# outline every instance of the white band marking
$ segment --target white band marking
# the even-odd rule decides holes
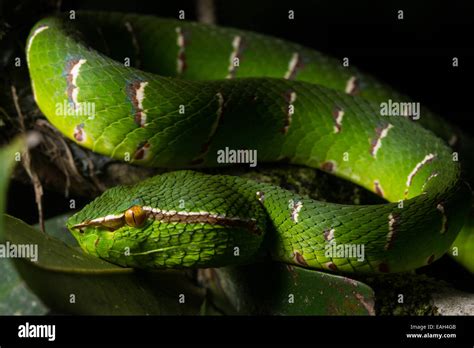
[[[303,204],[301,201],[297,201],[299,202],[295,203],[292,209],[291,216],[292,220],[296,223],[297,223],[299,218],[299,214],[302,208],[303,208]]]
[[[391,212],[388,217],[388,223],[389,231],[387,235],[386,243],[384,249],[387,250],[392,246],[395,235],[395,228],[396,220],[393,214]]]
[[[447,229],[447,218],[444,207],[440,202],[437,206],[437,210],[442,214],[442,224],[440,232],[442,234],[446,233]]]
[[[344,111],[342,108],[336,107],[335,107],[333,111],[333,117],[335,121],[334,129],[334,133],[338,133],[341,131],[342,127],[342,122],[344,115]]]
[[[284,77],[286,79],[290,79],[294,77],[296,70],[297,67],[299,63],[300,58],[299,57],[299,53],[295,52],[296,53],[293,53],[292,57],[288,65],[288,69]]]
[[[72,84],[73,86],[71,98],[76,108],[80,107],[79,106],[78,99],[79,88],[77,85],[77,79],[82,65],[86,63],[88,61],[85,59],[81,59],[71,68],[70,73],[72,77]]]
[[[371,155],[376,158],[376,155],[378,151],[381,147],[382,143],[382,139],[386,137],[390,129],[394,127],[392,124],[388,124],[383,128],[382,128],[378,134],[378,136],[375,141],[372,148]]]
[[[33,41],[38,34],[47,29],[49,29],[49,26],[42,26],[38,28],[34,31],[34,32],[29,41],[27,47],[27,58],[28,58],[32,43],[33,43]]]
[[[426,155],[424,159],[416,165],[414,169],[410,173],[407,178],[406,185],[407,187],[411,186],[412,181],[414,177],[423,166],[431,161],[436,157],[434,154],[430,153],[431,154]]]
[[[237,65],[236,67],[234,63],[235,58],[239,58],[239,52],[240,54],[242,40],[241,36],[235,36],[232,42],[233,51],[232,51],[229,59],[229,63],[228,72],[227,78],[233,78],[237,69]]]
[[[353,95],[357,93],[358,87],[358,81],[356,77],[354,76],[352,76],[347,82],[345,90],[345,93],[348,94]]]
[[[177,39],[176,43],[179,49],[178,51],[177,60],[177,73],[180,74],[184,72],[185,68],[185,41],[184,34],[181,28],[182,27],[176,27]]]

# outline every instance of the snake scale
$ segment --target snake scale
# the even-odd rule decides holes
[[[431,131],[446,139],[449,127],[424,108],[419,121],[405,117],[382,117],[380,103],[389,100],[409,100],[368,75],[317,52],[292,43],[250,32],[141,15],[113,13],[79,12],[73,20],[65,16],[45,18],[34,26],[27,41],[26,52],[34,97],[42,112],[59,131],[80,145],[113,158],[144,166],[185,169],[156,176],[134,185],[111,188],[68,220],[67,224],[84,251],[119,265],[141,268],[215,267],[254,262],[261,254],[270,255],[274,260],[319,270],[366,273],[407,271],[428,264],[441,257],[452,244],[462,226],[470,205],[470,191],[460,178],[460,167],[446,143]],[[353,182],[384,197],[388,203],[375,205],[343,205],[316,201],[274,186],[232,176],[202,174],[191,169],[229,165],[217,157],[224,149],[255,152],[259,162],[285,162],[317,168]],[[355,249],[364,251],[358,258],[350,253]]]

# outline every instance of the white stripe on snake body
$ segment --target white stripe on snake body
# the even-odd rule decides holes
[[[334,128],[334,133],[338,133],[341,132],[342,128],[342,122],[344,114],[344,110],[341,108],[337,106],[335,106],[333,112],[333,116],[335,124],[333,130]]]
[[[414,169],[410,172],[407,178],[406,185],[405,196],[409,195],[408,194],[408,190],[412,183],[413,179],[415,176],[424,165],[429,163],[435,159],[437,155],[430,153],[425,156],[423,160],[418,163],[417,164]]]
[[[228,216],[224,214],[220,214],[203,211],[196,212],[192,212],[169,210],[170,211],[144,206],[141,208],[148,213],[148,218],[152,218],[161,222],[191,223],[190,224],[198,223],[225,226],[245,228],[256,234],[261,234],[263,233],[258,227],[256,223],[256,219],[252,218],[248,219],[237,216]]]
[[[303,203],[300,201],[299,201],[294,204],[293,205],[291,212],[291,218],[296,224],[298,221],[300,212],[303,207]]]
[[[207,147],[209,146],[218,129],[223,114],[224,100],[223,93],[219,92],[216,95],[218,103],[218,107],[216,112],[216,116],[214,122],[213,122],[209,133]]]
[[[135,92],[136,92],[136,98],[138,107],[138,111],[137,111],[140,115],[140,126],[143,127],[146,123],[146,117],[147,115],[143,109],[143,102],[145,98],[145,89],[148,84],[148,82],[140,82],[139,87]]]
[[[216,95],[218,100],[217,118],[218,120],[222,116],[224,103],[224,98],[222,94],[223,93],[218,92]],[[215,133],[215,130],[214,131]]]
[[[300,64],[300,57],[299,53],[295,52],[296,53],[293,53],[292,57],[288,65],[288,69],[284,76],[285,79],[290,79],[290,80],[294,78],[296,74],[298,68]]]
[[[45,30],[49,29],[49,26],[41,26],[37,28],[32,35],[28,43],[26,51],[27,55],[27,59],[28,58],[31,47],[32,44],[34,40],[37,35]]]
[[[67,88],[66,92],[71,99],[71,101],[75,109],[79,108],[79,104],[78,99],[79,88],[77,85],[77,79],[79,75],[81,67],[88,61],[85,59],[80,59],[78,60],[73,60],[67,63],[69,64],[73,62],[72,66],[68,67],[69,71],[67,71]]]
[[[332,228],[328,230],[325,230],[323,234],[326,241],[332,241],[334,239],[335,235],[335,230],[336,229]]]
[[[423,190],[425,190],[425,186],[427,185],[429,181],[438,176],[438,173],[436,172],[432,172],[434,173],[431,173],[429,177],[426,180],[422,187],[422,191],[425,193],[427,193]]]
[[[133,27],[130,22],[126,21],[124,24],[128,32],[130,33],[132,41],[132,44],[134,48],[135,52],[135,56],[136,62],[134,66],[138,68],[141,65],[140,62],[139,58],[140,54],[140,50],[137,38],[134,31]]]
[[[358,93],[359,89],[359,80],[354,76],[352,76],[347,82],[345,89],[345,92],[350,95],[354,95]]]
[[[439,203],[437,206],[437,210],[441,213],[442,217],[442,223],[440,233],[442,234],[446,233],[447,229],[447,218],[443,204]]]
[[[388,217],[388,227],[389,231],[387,235],[386,242],[384,249],[389,250],[393,245],[394,240],[396,235],[396,226],[398,221],[398,217],[394,214],[390,213]]]
[[[202,146],[200,153],[191,161],[191,164],[199,164],[203,162],[205,157],[209,151],[210,145],[220,125],[223,113],[225,101],[222,92],[218,92],[216,95],[218,104],[216,112],[216,117],[210,128],[210,130],[206,142]]]
[[[384,191],[379,181],[380,180],[374,180],[374,189],[377,194],[382,197],[384,197],[385,196]]]
[[[149,83],[146,81],[136,81],[131,83],[127,87],[127,93],[133,108],[134,119],[135,123],[141,127],[143,127],[146,125],[147,115],[143,107],[143,102],[145,98],[145,89]]]
[[[263,204],[265,200],[265,196],[264,192],[260,191],[257,191],[256,194],[258,201]]]
[[[296,100],[297,96],[296,92],[292,91],[288,91],[285,95],[285,99],[287,100],[286,117],[283,129],[282,130],[282,131],[285,135],[288,131],[292,121],[292,117],[294,113],[294,106],[293,104]]]
[[[386,137],[388,134],[389,130],[393,128],[394,127],[392,124],[388,123],[385,127],[379,128],[376,129],[376,137],[372,143],[371,151],[371,155],[375,158],[379,149],[381,148],[382,144],[382,139]]]
[[[186,67],[185,50],[185,41],[184,34],[181,27],[176,27],[175,32],[176,30],[177,36],[177,44],[178,48],[177,61],[177,74],[181,74],[185,71]]]
[[[242,40],[241,36],[235,36],[232,42],[233,51],[231,53],[229,60],[228,74],[227,77],[229,79],[235,77],[235,73],[238,67],[239,66],[235,64],[235,60],[240,58],[240,56],[242,48]]]
[[[261,234],[262,232],[257,225],[256,219],[252,218],[247,219],[237,216],[228,216],[224,214],[220,214],[203,211],[192,212],[171,210],[164,210],[147,206],[142,206],[141,209],[147,214],[147,218],[150,219],[165,223],[184,223],[195,224],[195,223],[216,225],[232,227],[238,227],[247,229],[256,234]],[[110,214],[106,216],[84,221],[81,223],[74,226],[74,228],[81,228],[89,226],[109,226],[111,231],[125,224],[125,213],[121,213],[119,214]]]

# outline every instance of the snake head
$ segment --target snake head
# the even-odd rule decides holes
[[[67,222],[67,226],[83,250],[96,256],[103,257],[106,252],[112,248],[116,241],[117,237],[125,233],[132,235],[136,235],[144,228],[150,224],[147,220],[147,213],[142,208],[142,200],[133,198],[133,194],[131,190],[132,186],[118,186],[108,190],[95,200],[86,206],[80,211],[69,218]],[[136,244],[130,243],[130,248]]]
[[[263,239],[264,223],[264,214],[260,205],[254,198],[250,203],[244,200],[239,200],[227,206],[228,197],[233,197],[232,187],[224,191],[222,182],[214,182],[210,176],[185,171],[166,174],[151,178],[133,186],[119,186],[108,190],[69,219],[67,225],[81,247],[86,252],[118,265],[139,268],[161,268],[206,267],[222,266],[231,263],[235,264],[244,263],[257,252]],[[243,214],[236,215],[231,209]],[[255,217],[250,212],[259,212]]]

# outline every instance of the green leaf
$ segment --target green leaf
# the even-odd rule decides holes
[[[0,242],[3,241],[3,216],[2,216],[5,211],[5,205],[6,197],[10,176],[14,166],[18,163],[17,159],[20,158],[20,154],[24,147],[25,143],[24,138],[16,138],[12,143],[7,146],[0,149],[0,164],[1,162],[0,171]]]
[[[108,315],[195,314],[199,314],[204,298],[204,290],[192,284],[186,273],[172,270],[147,272],[119,267],[92,256],[85,254],[46,234],[40,232],[18,219],[5,215],[5,238],[13,244],[30,244],[38,246],[38,258],[36,262],[26,259],[15,259],[14,263],[21,276],[45,304],[55,312],[77,314]]]
[[[32,292],[27,287],[16,271],[10,259],[1,257],[0,260],[0,273],[2,281],[0,283],[0,315],[38,315],[45,314],[48,310]],[[17,138],[14,142],[0,150],[0,185],[0,243],[4,243],[3,213],[5,210],[5,200],[7,192],[9,180],[11,173],[24,148],[25,143],[24,138]]]
[[[72,211],[70,213],[59,215],[49,219],[45,221],[45,230],[48,235],[57,239],[72,247],[80,248],[77,241],[67,228],[66,223],[68,218],[76,212]],[[39,230],[39,224],[32,226]]]
[[[474,275],[474,212],[471,211],[470,215],[468,215],[462,228],[452,246],[448,252],[450,256],[467,270]]]
[[[374,315],[374,292],[368,285],[345,277],[282,264],[274,263],[263,263],[241,267],[229,267],[206,271],[206,279],[212,292],[212,300],[221,308],[234,308],[237,314],[295,315]],[[227,314],[236,314],[228,310]]]
[[[7,259],[0,259],[0,273],[2,280],[0,283],[0,315],[40,315],[45,314],[49,311],[41,302],[27,287],[21,278],[18,274],[11,261]]]

